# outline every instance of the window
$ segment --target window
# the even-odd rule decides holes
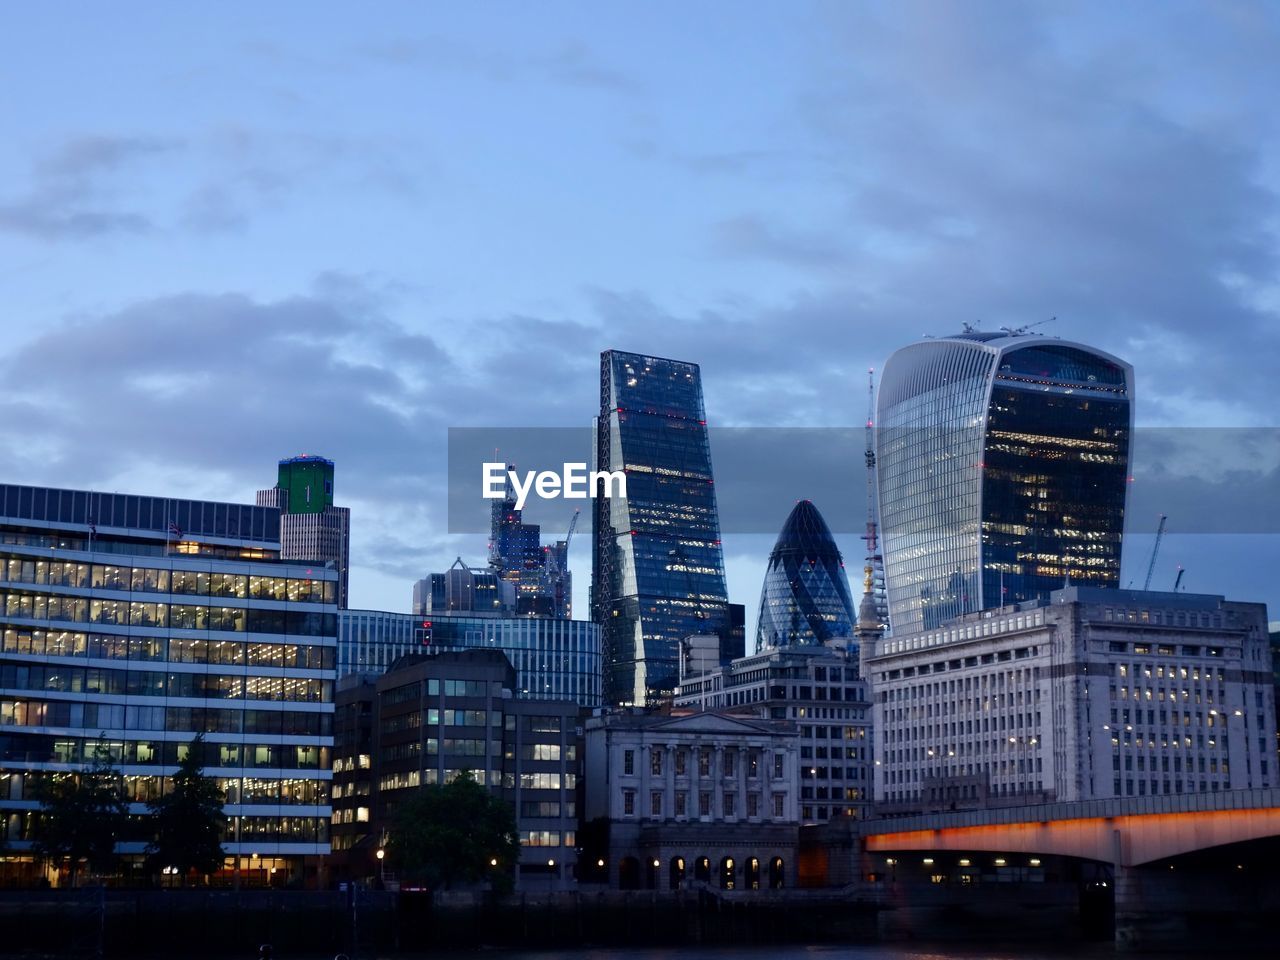
[[[710,776],[710,770],[711,752],[709,748],[702,748],[699,752],[699,776],[705,778]]]
[[[773,775],[775,779],[781,779],[784,775],[784,754],[780,752],[774,754],[774,770]]]
[[[723,755],[723,772],[725,777],[732,777],[736,775],[736,751],[732,750],[726,750]]]
[[[660,818],[662,815],[662,793],[659,791],[652,791],[651,796],[650,816],[654,818]]]
[[[683,817],[687,816],[687,792],[683,791],[678,791],[675,795],[675,817]]]
[[[624,775],[634,775],[635,758],[635,754],[634,750],[625,750],[623,760],[623,771]]]
[[[707,791],[703,791],[699,793],[699,816],[704,817],[709,817],[711,813],[711,793]]]
[[[635,810],[635,791],[626,789],[623,793],[623,812],[624,816],[634,816]]]
[[[685,750],[677,750],[675,760],[675,771],[678,776],[685,776],[687,768],[687,755]]]
[[[773,815],[774,819],[782,819],[784,816],[784,803],[785,795],[781,793],[775,793],[773,796]]]
[[[663,768],[663,752],[661,748],[654,748],[651,752],[651,774],[654,776],[661,776]]]
[[[725,793],[723,796],[723,816],[726,818],[736,817],[736,795],[732,793]]]

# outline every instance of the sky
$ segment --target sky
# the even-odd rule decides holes
[[[316,452],[337,461],[337,500],[353,509],[352,606],[407,611],[412,581],[460,556],[481,563],[484,536],[449,533],[444,484],[450,427],[584,427],[598,404],[598,352],[611,347],[700,362],[710,424],[727,427],[860,427],[866,410],[866,370],[918,337],[1055,320],[1038,330],[1096,345],[1135,363],[1141,428],[1276,428],[1275,371],[1280,368],[1280,113],[1280,8],[1268,3],[684,3],[178,4],[122,2],[15,6],[0,37],[0,453],[3,481],[252,502],[282,456]],[[1266,430],[1254,441],[1137,465],[1135,481],[1169,471],[1195,480],[1197,495],[1178,499],[1157,564],[1156,586],[1185,566],[1187,588],[1280,605],[1278,525],[1219,531],[1194,513],[1247,488],[1262,507],[1279,500],[1280,443]],[[771,533],[725,535],[729,593],[754,619]],[[1127,541],[1124,580],[1145,577],[1152,538],[1138,534]],[[571,557],[580,614],[590,577],[589,539],[578,537]],[[773,529],[811,484],[799,475]],[[853,566],[863,547],[850,531],[839,540]]]

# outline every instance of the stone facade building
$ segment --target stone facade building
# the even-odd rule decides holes
[[[596,715],[585,724],[585,789],[580,880],[623,889],[671,890],[699,886],[727,889],[775,889],[794,886],[799,816],[797,799],[798,729],[792,721],[758,719],[721,712],[669,715],[621,712]]]
[[[1275,710],[1265,606],[1208,595],[1071,587],[1054,592],[1049,602],[1033,601],[967,615],[930,630],[887,638],[862,635],[863,673],[873,685],[876,802],[893,811],[936,810],[1053,800],[1070,801],[1272,787],[1276,782],[1274,744]]]

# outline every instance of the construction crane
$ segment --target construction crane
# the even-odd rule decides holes
[[[570,544],[576,528],[580,513],[580,509],[575,509],[574,513],[568,528],[564,542],[565,546],[564,548],[566,557],[567,557]]]
[[[874,598],[877,616],[883,629],[888,627],[888,617],[887,604],[883,589],[884,579],[884,568],[883,557],[879,545],[876,487],[876,469],[877,461],[875,449],[874,420],[875,396],[874,367],[868,369],[868,403],[865,427],[865,457],[867,492],[867,511],[866,528],[863,538],[866,543],[866,557],[864,569],[864,590],[870,590]]]
[[[1161,514],[1159,520],[1156,536],[1143,589],[1144,591],[1149,590],[1154,571],[1158,553],[1161,542],[1165,529],[1167,519],[1167,515]]]
[[[1180,564],[1177,569],[1177,574],[1174,585],[1173,591],[1177,592],[1183,579],[1185,568]]]
[[[1011,336],[1019,336],[1024,335],[1029,331],[1041,325],[1056,321],[1057,317],[1055,316],[1028,324],[1015,328],[1007,326],[999,328]]]

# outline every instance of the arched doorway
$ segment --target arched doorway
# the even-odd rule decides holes
[[[758,858],[754,857],[750,857],[746,862],[745,875],[745,889],[756,890],[760,889],[760,862]]]
[[[640,864],[638,859],[634,857],[626,857],[621,860],[619,867],[619,888],[623,890],[635,890],[640,888]]]
[[[710,861],[708,857],[702,856],[695,861],[695,880],[699,882],[709,883],[711,878],[710,875]]]
[[[770,861],[769,868],[769,885],[770,889],[780,889],[784,887],[784,881],[785,877],[783,860],[779,857],[775,857]]]
[[[684,857],[674,857],[670,860],[669,869],[669,881],[670,889],[675,890],[682,889],[684,883],[686,872],[686,867]]]
[[[725,857],[720,861],[719,878],[720,889],[731,890],[735,889],[735,861],[730,857]]]

